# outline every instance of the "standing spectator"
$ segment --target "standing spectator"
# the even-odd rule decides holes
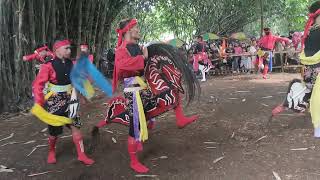
[[[228,55],[236,53],[235,52],[233,45],[233,44],[230,43],[228,46],[228,47],[225,51],[227,55],[227,57],[226,62],[224,62],[226,65],[228,70],[232,69],[232,65],[234,60],[234,57]]]
[[[215,43],[211,43],[210,46],[210,52],[211,56],[210,58],[215,69],[216,73],[217,73],[218,70],[218,74],[221,74],[223,63],[219,58],[220,58],[220,51],[216,44]]]
[[[258,66],[259,62],[257,62],[258,59],[256,54],[257,52],[257,45],[256,40],[252,40],[251,43],[251,44],[249,48],[249,52],[251,56],[250,57],[250,62],[251,60],[250,65],[251,65],[249,69],[252,71],[254,68],[257,73],[258,71]]]
[[[233,72],[233,73],[237,73],[235,72],[239,73],[239,70],[241,62],[241,56],[235,56],[232,64]],[[242,54],[242,49],[237,42],[235,45],[234,51],[236,55],[238,55]]]
[[[241,57],[240,70],[241,68],[242,72],[247,72],[245,73],[249,72],[250,68],[250,65],[249,65],[251,61],[249,60],[249,56],[247,55],[247,51],[248,52],[246,47],[242,47],[242,53],[243,55]]]

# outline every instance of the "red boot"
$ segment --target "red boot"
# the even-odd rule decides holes
[[[57,137],[53,136],[49,136],[48,140],[49,146],[49,151],[47,161],[48,164],[55,164],[56,162],[55,151],[55,147],[57,139]]]
[[[137,144],[137,152],[142,152],[143,150],[143,143],[140,141],[136,142]]]
[[[269,71],[269,66],[267,65],[265,65],[263,71],[263,79],[267,79],[268,69]]]
[[[149,171],[149,169],[139,162],[138,158],[137,157],[137,151],[138,145],[134,138],[129,136],[128,139],[128,151],[130,158],[131,162],[130,163],[130,167],[135,171],[138,173],[145,173]]]
[[[279,105],[272,110],[272,116],[276,116],[278,114],[284,111],[285,108],[284,108],[283,104],[281,104]]]
[[[197,115],[195,115],[190,117],[186,117],[183,112],[183,110],[181,104],[182,103],[178,103],[177,107],[174,109],[176,116],[176,124],[179,128],[183,128],[189,124],[197,120],[199,116]]]
[[[86,165],[92,165],[94,162],[95,161],[87,157],[84,151],[84,148],[83,141],[82,137],[80,133],[73,133],[73,141],[76,147],[78,156],[78,160],[82,162]]]

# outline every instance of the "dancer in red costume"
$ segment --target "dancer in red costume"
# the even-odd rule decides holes
[[[170,45],[164,44],[154,44],[147,47],[141,47],[136,43],[140,38],[139,30],[136,19],[127,19],[121,21],[117,30],[119,38],[115,54],[115,64],[113,80],[113,90],[116,91],[118,86],[118,81],[123,81],[124,85],[124,98],[120,97],[116,97],[108,103],[106,118],[98,123],[94,129],[92,134],[96,134],[99,128],[113,122],[123,124],[129,126],[128,151],[130,158],[130,167],[135,171],[139,173],[146,173],[149,169],[140,162],[137,157],[137,152],[142,149],[142,142],[148,139],[148,134],[147,129],[153,127],[155,123],[151,123],[153,118],[166,112],[173,109],[176,115],[176,123],[179,128],[182,128],[196,120],[199,116],[186,117],[183,112],[182,105],[182,99],[179,93],[184,93],[181,81],[185,77],[189,102],[194,98],[195,92],[199,85],[194,75],[187,65],[185,57],[181,55],[178,50]]]
[[[81,133],[79,129],[81,124],[77,119],[76,111],[78,104],[76,92],[74,88],[72,88],[70,78],[69,76],[73,65],[72,61],[70,59],[71,52],[70,47],[70,41],[65,39],[63,40],[58,40],[53,44],[54,57],[55,58],[41,65],[39,73],[33,83],[33,91],[36,104],[45,108],[51,114],[65,117],[69,117],[74,120],[72,124],[66,126],[71,129],[73,141],[76,147],[77,152],[78,156],[78,160],[82,162],[87,165],[90,165],[94,163],[94,161],[86,156],[84,149],[83,141]],[[47,162],[50,164],[56,163],[56,154],[55,152],[58,135],[62,134],[63,130],[63,126],[58,126],[48,125],[49,136],[48,140],[49,146],[49,152]],[[46,83],[49,83],[48,89],[51,92],[44,96],[43,90]]]
[[[94,60],[93,54],[90,54],[89,53],[89,45],[86,43],[81,43],[80,45],[80,49],[81,53],[88,54],[89,54],[88,56],[88,58],[92,64]]]
[[[194,49],[193,62],[193,64],[194,72],[198,73],[198,70],[200,70],[202,74],[202,82],[206,81],[206,74],[213,66],[211,61],[208,56],[206,45],[207,44],[203,41],[203,37],[199,35],[197,38],[197,42]]]
[[[262,60],[265,61],[263,62],[268,61],[268,63],[264,64],[263,74],[263,78],[266,79],[268,71],[272,72],[272,63],[273,51],[275,47],[275,43],[278,42],[282,42],[289,43],[289,39],[276,36],[273,35],[270,29],[271,28],[264,28],[264,33],[265,35],[259,40],[258,45],[261,49],[261,50],[266,51],[269,57],[267,61],[267,59]]]

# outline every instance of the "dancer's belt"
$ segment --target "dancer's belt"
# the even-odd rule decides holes
[[[141,90],[147,88],[147,84],[145,83],[143,78],[138,76],[134,77],[132,77],[124,80],[128,82],[128,84],[125,84],[124,92],[133,92]]]
[[[66,92],[70,92],[72,88],[72,85],[71,84],[65,85],[56,85],[49,83],[48,88],[48,90],[53,92],[56,93]]]
[[[72,87],[72,85],[71,84],[65,85],[55,85],[51,83],[49,83],[48,86],[48,92],[45,96],[45,98],[46,100],[50,98],[53,94],[57,93],[61,93],[66,92],[71,93]]]
[[[138,91],[143,89],[145,88],[143,88],[139,86],[140,87],[130,87],[124,88],[124,92],[133,92]]]
[[[66,117],[55,115],[52,114],[46,111],[43,107],[38,104],[35,104],[31,110],[32,114],[33,114],[37,117],[42,121],[52,126],[61,126],[72,123],[72,119]],[[48,86],[48,92],[45,97],[45,100],[48,100],[53,94],[57,93],[61,93],[66,92],[71,93],[72,88],[71,84],[65,85],[56,85],[49,83]]]
[[[268,48],[262,47],[261,50],[266,51],[271,51],[273,50]]]

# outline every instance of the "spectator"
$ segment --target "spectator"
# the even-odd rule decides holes
[[[240,66],[241,62],[241,56],[235,56],[232,64],[233,73],[237,73],[235,72],[239,73]],[[242,49],[237,42],[235,45],[234,51],[236,55],[238,55],[242,54]]]
[[[241,61],[240,68],[242,71],[243,72],[247,72],[245,73],[249,72],[250,68],[250,64],[249,66],[250,62],[249,57],[247,54],[247,52],[248,52],[246,47],[242,47],[242,53],[243,55],[241,57]]]
[[[257,62],[258,59],[256,54],[257,52],[257,44],[256,40],[252,40],[254,41],[251,41],[251,46],[250,44],[249,51],[250,55],[251,55],[249,60],[251,61],[250,64],[249,70],[250,68],[251,72],[254,68],[257,71],[255,72],[258,72],[258,66],[259,62]],[[256,66],[254,66],[255,64]],[[253,67],[257,67],[255,68]]]
[[[233,60],[234,62],[234,57],[227,56],[226,62],[223,62],[226,64],[227,68],[227,69],[231,69],[232,68]],[[226,55],[230,54],[234,54],[235,52],[233,45],[233,44],[230,43],[228,46],[228,48],[224,51],[228,54]]]

